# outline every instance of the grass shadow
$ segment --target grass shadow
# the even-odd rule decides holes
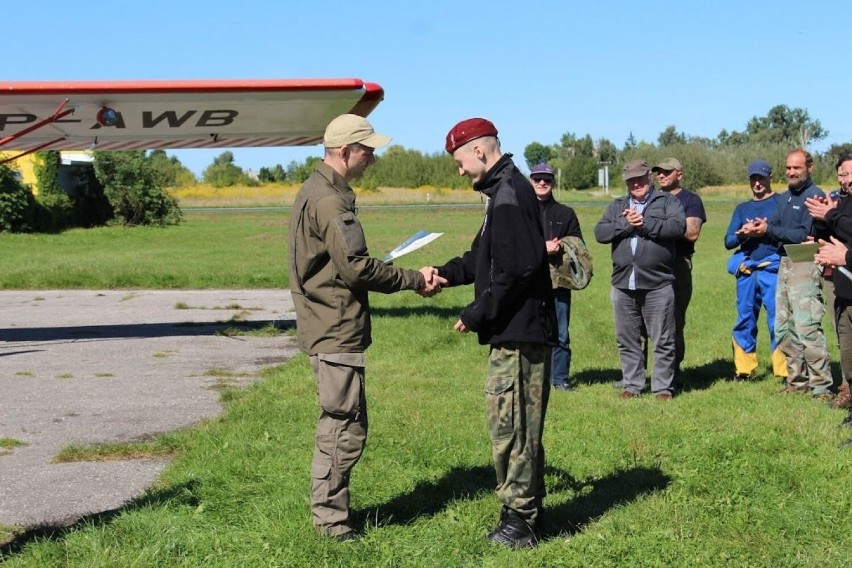
[[[546,507],[546,518],[544,540],[561,536],[578,534],[586,526],[601,517],[611,509],[631,502],[642,496],[665,489],[671,482],[671,478],[656,467],[636,467],[629,469],[616,471],[602,478],[588,481],[577,481],[565,472],[548,468],[548,474],[557,476],[558,482],[550,489],[552,493],[569,489],[580,495],[572,500],[554,507]]]
[[[621,368],[598,368],[596,369],[589,369],[571,374],[578,385],[609,384],[622,379]]]
[[[78,342],[90,340],[117,339],[129,339],[184,336],[209,336],[231,328],[246,331],[258,330],[267,326],[273,326],[280,330],[295,329],[295,320],[291,319],[273,320],[223,321],[126,324],[82,326],[16,328],[0,329],[0,342],[50,342],[65,341]]]
[[[441,307],[429,305],[419,305],[421,306],[399,307],[392,307],[388,308],[384,307],[375,308],[371,307],[371,314],[375,317],[398,317],[425,316],[433,316],[444,319],[453,319],[454,323],[458,318],[463,306],[453,307]]]
[[[733,375],[734,371],[733,361],[726,359],[716,359],[697,367],[686,367],[682,368],[680,380],[680,391],[685,393],[694,390],[705,390],[713,386],[716,382],[730,379]]]
[[[89,526],[103,526],[108,524],[115,518],[125,511],[155,506],[160,507],[164,506],[168,503],[183,505],[194,509],[201,503],[195,494],[199,483],[196,479],[184,483],[157,490],[151,490],[118,508],[83,516],[65,523],[46,524],[28,528],[0,546],[0,564],[20,553],[30,544],[37,541],[60,541],[68,534]]]
[[[554,507],[545,507],[546,512],[545,539],[567,534],[575,534],[613,508],[633,501],[641,496],[665,489],[672,480],[657,467],[636,467],[626,470],[620,470],[602,478],[588,481],[578,481],[565,470],[547,466],[545,472],[549,494],[570,491],[580,496],[568,502]],[[468,467],[453,467],[437,480],[420,482],[410,491],[400,495],[381,505],[353,511],[353,516],[362,526],[405,525],[421,517],[434,516],[442,511],[451,503],[460,499],[476,499],[495,490],[496,479],[493,465]]]
[[[490,466],[453,467],[439,479],[434,481],[421,481],[410,491],[400,495],[383,504],[370,508],[353,511],[353,517],[364,524],[380,525],[396,525],[407,524],[420,517],[434,515],[444,510],[449,503],[459,499],[476,498],[494,488],[496,481],[494,467]]]

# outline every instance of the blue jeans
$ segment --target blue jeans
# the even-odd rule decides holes
[[[557,288],[554,291],[558,336],[558,344],[552,349],[552,369],[551,384],[555,386],[570,384],[569,378],[570,372],[571,355],[569,329],[571,306],[571,289]]]

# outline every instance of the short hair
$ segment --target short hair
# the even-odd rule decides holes
[[[836,163],[835,169],[839,169],[843,163],[844,163],[848,161],[852,161],[852,153],[848,152],[847,152],[840,155]]]
[[[805,162],[807,167],[812,167],[814,162],[812,156],[809,152],[802,148],[798,148],[793,150],[788,153],[787,158],[797,153],[801,155],[805,158]]]

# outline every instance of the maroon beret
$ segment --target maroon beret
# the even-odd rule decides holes
[[[475,139],[486,136],[497,136],[498,132],[493,123],[488,120],[481,118],[472,118],[462,121],[457,124],[447,133],[445,149],[451,155],[461,146]]]

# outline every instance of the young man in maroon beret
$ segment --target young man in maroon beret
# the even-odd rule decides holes
[[[514,548],[535,546],[542,521],[542,500],[545,495],[542,435],[550,388],[551,350],[556,341],[555,312],[544,237],[537,198],[529,181],[512,162],[511,154],[501,154],[497,130],[489,120],[473,118],[455,124],[446,137],[446,151],[455,158],[459,174],[470,178],[474,188],[488,197],[485,218],[468,251],[433,270],[435,275],[446,279],[448,287],[474,283],[475,300],[463,309],[454,329],[460,332],[476,331],[480,344],[490,346],[485,385],[487,419],[497,477],[497,495],[503,505],[499,525],[487,536],[491,542]]]

